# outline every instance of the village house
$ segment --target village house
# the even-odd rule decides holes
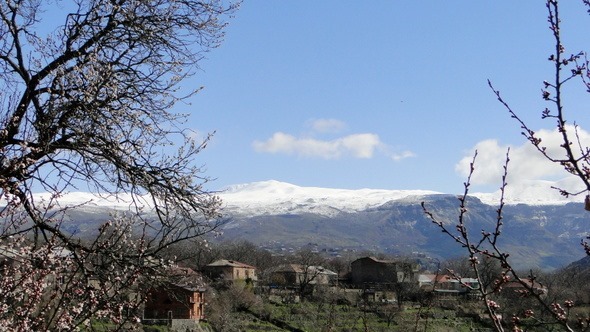
[[[515,280],[502,284],[502,294],[505,296],[518,298],[523,296],[525,294],[530,292],[530,289],[538,295],[543,296],[547,295],[548,291],[548,288],[539,282],[535,280],[527,279],[523,279],[524,285],[522,283]]]
[[[420,274],[417,279],[419,288],[424,291],[429,292],[433,292],[441,294],[457,295],[461,294],[465,294],[475,290],[479,289],[479,283],[477,279],[473,278],[456,278],[452,276],[444,274]]]
[[[254,267],[237,261],[221,259],[207,265],[203,269],[204,274],[213,280],[238,281],[244,281],[248,283],[253,283],[257,281],[256,268]]]
[[[376,284],[381,284],[407,282],[414,282],[415,280],[414,274],[418,271],[418,265],[403,261],[383,260],[372,257],[364,257],[356,260],[351,263],[351,282],[357,285],[373,283]]]
[[[205,285],[200,274],[189,268],[185,268],[175,267],[170,270],[170,281],[157,288],[152,289],[147,295],[144,311],[144,321],[158,321],[165,320],[170,323],[174,320],[189,320],[197,322],[205,318],[204,308],[205,304]]]
[[[303,283],[306,283],[312,285],[332,285],[336,283],[338,279],[338,274],[321,266],[306,266],[298,264],[286,264],[278,267],[271,272],[271,282],[276,285],[287,286],[297,286]]]

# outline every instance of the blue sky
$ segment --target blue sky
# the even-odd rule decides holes
[[[480,156],[474,190],[493,191],[499,187],[499,173],[508,145],[513,151],[511,177],[518,183],[542,179],[557,180],[565,174],[541,159],[527,146],[517,124],[496,100],[486,83],[489,78],[516,111],[535,129],[553,129],[555,123],[540,119],[540,111],[547,106],[541,98],[542,81],[551,78],[551,64],[547,59],[553,46],[543,2],[536,0],[510,1],[342,1],[322,0],[274,1],[246,0],[230,22],[223,45],[209,53],[200,64],[202,70],[186,84],[192,87],[203,85],[204,89],[178,111],[191,113],[188,125],[199,134],[216,131],[211,143],[196,162],[203,165],[207,175],[217,179],[208,186],[213,190],[229,185],[274,179],[299,185],[337,188],[424,189],[455,193],[463,191],[466,160],[470,160],[477,146]],[[590,18],[580,1],[562,1],[563,34],[567,53],[590,49],[587,36],[590,26]],[[588,101],[586,94],[573,94],[565,106],[578,113]],[[572,83],[572,91],[585,90],[577,83]]]

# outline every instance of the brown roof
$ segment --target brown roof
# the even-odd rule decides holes
[[[253,266],[243,263],[237,261],[221,259],[207,265],[205,266],[210,267],[236,267],[245,268],[256,269]]]
[[[286,264],[280,266],[273,270],[273,272],[287,272],[302,273],[306,272],[306,267],[302,265],[298,264]],[[332,275],[336,275],[338,274],[321,266],[307,266],[307,273],[319,274]]]
[[[302,265],[298,264],[283,264],[285,265],[281,265],[273,270],[273,272],[291,272],[300,273],[304,272],[304,269]]]
[[[422,276],[429,279],[429,281],[438,283],[450,281],[448,280],[457,280],[457,278],[444,274],[421,274],[421,276]]]
[[[201,291],[205,289],[205,284],[202,278],[201,274],[189,268],[174,266],[176,267],[171,267],[168,271],[168,275],[170,284],[186,289],[194,291]]]
[[[368,256],[360,258],[354,261],[367,260],[371,260],[377,263],[390,264],[397,264],[398,262],[391,260],[379,259],[375,257],[371,256]]]

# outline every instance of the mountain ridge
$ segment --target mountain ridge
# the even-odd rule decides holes
[[[445,259],[465,255],[465,250],[452,239],[441,232],[424,213],[421,203],[425,202],[426,208],[453,231],[459,215],[459,195],[441,193],[427,190],[337,189],[298,186],[278,181],[264,181],[230,187],[217,193],[223,201],[222,211],[224,226],[212,241],[246,240],[268,248],[280,250],[305,246],[312,243],[329,250],[333,249],[390,253],[396,255],[418,254],[435,259]],[[580,259],[584,254],[579,241],[590,234],[588,219],[590,215],[581,202],[554,199],[541,190],[524,199],[516,200],[508,198],[503,210],[503,232],[499,242],[501,249],[510,253],[510,258],[521,268],[555,269]],[[68,210],[71,215],[65,227],[74,234],[90,234],[98,228],[98,224],[109,218],[110,211],[129,208],[131,200],[123,195],[120,200],[103,201],[99,198],[94,199],[85,194],[69,193],[59,197],[60,206],[75,205],[75,209]],[[482,230],[493,231],[497,218],[497,204],[493,204],[497,194],[473,194],[468,197],[465,219],[475,239]],[[78,205],[86,202],[91,204]]]
[[[262,245],[289,247],[298,247],[313,243],[329,248],[339,247],[353,250],[385,252],[398,255],[417,253],[439,259],[465,255],[464,250],[451,238],[442,234],[424,213],[420,203],[425,202],[427,209],[453,231],[459,215],[459,195],[419,190],[385,190],[363,189],[354,190],[301,187],[276,181],[246,185],[230,189],[221,194],[228,224],[219,240],[247,239]],[[511,254],[511,259],[521,268],[556,269],[579,259],[584,255],[579,240],[588,235],[588,214],[580,202],[562,198],[556,199],[555,192],[538,190],[542,184],[537,183],[533,195],[518,199],[507,197],[503,211],[504,230],[499,243],[501,248]],[[501,192],[491,193],[477,193],[468,196],[466,219],[470,230],[475,238],[482,230],[493,231],[497,218],[497,208]]]
[[[319,204],[327,202],[336,202],[336,206],[348,207],[352,210],[357,210],[366,207],[372,207],[383,204],[391,200],[398,200],[413,196],[442,195],[451,195],[458,196],[463,194],[444,193],[430,190],[416,189],[412,190],[380,189],[365,188],[361,189],[346,189],[298,186],[290,183],[272,180],[231,185],[211,192],[224,200],[229,205],[258,204],[256,205],[273,204],[283,201],[314,203],[310,200],[314,200]],[[504,203],[510,205],[522,204],[535,205],[561,205],[573,202],[583,202],[583,196],[576,196],[569,198],[563,196],[553,187],[568,187],[567,182],[535,181],[530,181],[513,188],[509,186],[504,194]],[[66,192],[53,199],[63,206],[90,205],[121,208],[125,208],[137,203],[149,206],[152,200],[146,198],[138,202],[137,197],[133,198],[128,194],[110,195],[96,195],[86,192]],[[499,190],[493,193],[471,192],[469,196],[477,198],[486,204],[494,206],[499,204],[501,192]],[[48,202],[52,200],[50,193],[35,193],[35,199]]]
[[[401,190],[379,189],[342,189],[311,187],[303,187],[288,183],[274,180],[269,180],[226,187],[217,194],[224,202],[224,207],[234,213],[249,214],[258,214],[262,211],[272,214],[288,213],[313,209],[320,212],[324,206],[332,207],[323,211],[328,215],[333,215],[333,209],[349,212],[360,211],[394,201],[424,197],[432,195],[454,195],[430,190]],[[581,202],[581,197],[570,199],[563,197],[555,190],[551,188],[550,182],[544,181],[536,181],[529,184],[533,191],[520,189],[516,191],[507,190],[504,194],[504,203],[510,205],[524,204],[531,205],[562,205],[572,202]],[[501,194],[499,190],[493,193],[470,193],[469,196],[474,197],[486,204],[493,206],[499,205]]]

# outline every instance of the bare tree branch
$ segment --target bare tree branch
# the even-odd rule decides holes
[[[220,199],[203,187],[209,180],[195,163],[196,156],[206,145],[210,137],[197,143],[183,127],[185,116],[172,112],[172,107],[198,90],[179,95],[181,81],[194,74],[204,53],[218,46],[223,38],[226,17],[237,9],[237,4],[227,4],[219,0],[77,1],[64,5],[63,24],[44,35],[39,32],[48,29],[40,14],[48,4],[34,0],[0,1],[0,196],[0,248],[17,248],[21,262],[12,273],[35,276],[36,280],[69,280],[58,285],[61,290],[40,295],[46,301],[28,302],[14,297],[18,290],[29,285],[24,280],[0,291],[0,298],[29,305],[31,311],[17,320],[13,309],[0,312],[0,327],[11,329],[76,329],[92,317],[106,317],[123,327],[129,320],[121,311],[121,304],[131,310],[141,301],[120,298],[135,286],[138,295],[140,284],[158,275],[156,269],[167,265],[157,257],[169,245],[214,231],[220,224]],[[99,229],[98,236],[92,241],[84,240],[69,232],[62,226],[69,217],[70,207],[61,203],[59,197],[81,185],[99,196],[128,200],[130,212],[114,216]],[[48,270],[41,273],[34,259],[40,253],[59,249],[64,257],[47,261]],[[43,190],[51,194],[47,201],[36,200],[32,190]],[[14,255],[1,255],[5,260],[14,261]],[[90,286],[94,295],[86,295]]]

